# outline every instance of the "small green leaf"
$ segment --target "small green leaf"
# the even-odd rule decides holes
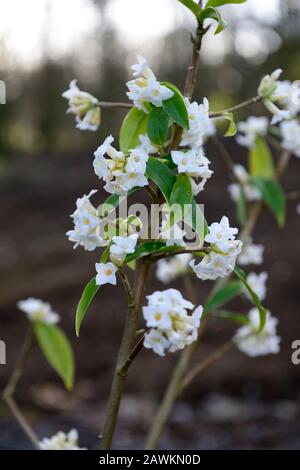
[[[136,260],[146,256],[152,253],[156,252],[162,248],[165,247],[165,243],[162,241],[150,241],[148,242],[140,243],[136,248],[134,253],[128,255],[125,259],[124,264],[130,263],[134,260]]]
[[[274,178],[275,173],[273,161],[272,154],[268,145],[264,138],[258,136],[256,139],[255,146],[250,150],[249,157],[249,171],[251,176],[256,177],[260,177],[270,179]]]
[[[167,202],[169,201],[174,185],[176,181],[176,177],[168,166],[158,159],[153,157],[149,157],[147,164],[147,168],[146,172],[148,177],[156,184],[163,194]]]
[[[248,0],[208,0],[206,7],[218,7],[229,4],[241,4],[246,2]]]
[[[220,13],[216,8],[212,7],[205,7],[201,12],[199,16],[199,21],[203,21],[202,22],[206,19],[210,18],[217,21],[218,25],[217,30],[216,28],[215,34],[217,34],[223,31],[227,26],[227,24],[223,19]]]
[[[75,320],[75,324],[76,334],[78,338],[79,336],[80,330],[82,322],[93,299],[98,291],[100,287],[100,286],[96,284],[96,280],[94,276],[89,282],[86,286],[83,292],[77,307]]]
[[[124,120],[121,127],[120,134],[120,149],[126,154],[130,149],[134,149],[136,147],[140,144],[139,135],[144,135],[147,130],[147,125],[148,115],[138,109],[134,108],[129,111]]]
[[[225,311],[221,311],[223,312],[218,312],[217,314],[219,317],[227,319],[233,321],[238,324],[243,326],[248,325],[249,325],[250,321],[247,315],[233,312]]]
[[[278,181],[261,178],[252,178],[251,181],[257,188],[261,192],[263,200],[273,213],[277,220],[279,226],[283,226],[285,222],[286,212],[286,198],[281,186]]]
[[[177,0],[185,6],[197,17],[198,17],[201,11],[201,9],[199,5],[192,0]]]
[[[40,322],[35,322],[33,326],[36,338],[43,353],[49,363],[62,379],[66,388],[71,391],[74,381],[74,359],[71,346],[67,338],[62,330],[58,326],[47,324]]]
[[[192,191],[192,187],[190,179],[186,174],[177,174],[177,180],[174,185],[170,197],[169,204],[171,211],[170,223],[169,227],[173,225],[184,217],[189,205],[192,203],[193,195]],[[171,209],[173,205],[173,210]]]
[[[243,270],[242,270],[236,265],[234,271],[236,275],[242,282],[249,293],[253,303],[257,308],[259,310],[260,318],[260,325],[258,330],[258,334],[259,333],[264,329],[266,321],[266,317],[267,313],[265,308],[263,307],[259,298],[255,292],[252,289],[249,284],[248,284],[246,275]]]
[[[223,135],[226,137],[232,137],[236,135],[237,131],[237,127],[235,122],[233,113],[229,113],[229,112],[225,114],[224,113],[223,118],[226,119],[229,123],[229,125],[227,130],[225,134]]]
[[[226,286],[218,290],[209,297],[204,307],[204,315],[205,315],[225,304],[237,296],[242,292],[242,284],[240,280],[235,281],[231,281],[226,284]]]
[[[164,109],[171,119],[181,127],[185,129],[189,129],[189,120],[186,106],[183,95],[178,88],[174,85],[168,82],[162,82],[161,85],[165,86],[171,90],[175,94],[169,99],[163,101],[163,107]]]
[[[165,141],[168,130],[169,124],[169,116],[163,108],[158,108],[154,107],[151,111],[149,115],[147,128],[147,132],[151,142],[158,145],[162,145]]]

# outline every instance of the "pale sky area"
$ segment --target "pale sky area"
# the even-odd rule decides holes
[[[82,53],[80,46],[91,37],[100,24],[109,21],[117,27],[118,34],[123,44],[127,44],[130,49],[142,51],[148,48],[151,42],[180,26],[186,25],[187,29],[192,29],[193,17],[177,0],[111,0],[102,18],[98,10],[91,0],[0,0],[1,21],[0,26],[0,40],[5,46],[0,53],[13,68],[15,64],[21,64],[25,67],[31,67],[39,62],[47,51],[52,58],[59,59],[67,53],[74,55]],[[234,45],[232,37],[227,31],[218,36],[211,51],[205,43],[204,48],[204,54],[208,55],[212,61],[217,59],[229,48],[235,46],[240,54],[251,60],[263,61],[263,57],[272,47],[276,48],[280,46],[280,38],[269,28],[265,31],[254,31],[254,23],[249,21],[241,30],[237,29],[237,39]],[[222,11],[229,22],[235,18],[242,20],[251,17],[255,19],[257,15],[261,18],[266,18],[270,25],[277,22],[279,15],[279,0],[248,0],[245,4],[226,7]]]

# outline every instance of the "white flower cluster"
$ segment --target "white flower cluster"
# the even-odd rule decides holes
[[[300,126],[299,121],[295,119],[290,121],[285,121],[281,123],[280,128],[282,136],[282,147],[287,150],[291,152],[296,156],[300,158]]]
[[[209,169],[210,161],[206,158],[202,147],[195,147],[187,151],[172,151],[171,156],[173,161],[178,167],[178,172],[187,174],[189,176],[202,179],[198,184],[193,179],[193,193],[196,195],[203,190],[206,182],[212,175],[213,171]]]
[[[267,133],[269,124],[269,120],[265,117],[259,117],[251,116],[244,122],[239,122],[237,125],[238,130],[241,134],[236,137],[236,139],[239,144],[249,148],[252,148],[255,144],[257,136],[265,136]]]
[[[215,134],[216,130],[213,121],[209,116],[209,102],[205,97],[202,104],[198,104],[197,102],[190,102],[187,97],[185,99],[189,120],[189,129],[184,129],[182,137],[180,144],[182,146],[187,146],[191,148],[197,148],[202,147],[205,142],[207,138]]]
[[[188,271],[188,267],[189,263],[192,258],[192,255],[188,253],[185,253],[174,256],[170,260],[164,259],[159,260],[157,264],[156,276],[158,280],[166,284],[171,282],[181,275],[186,273]]]
[[[250,238],[243,246],[242,251],[238,258],[238,261],[241,266],[251,265],[251,264],[255,265],[259,265],[262,264],[263,260],[264,246],[260,244],[254,244]]]
[[[117,282],[116,277],[116,273],[118,269],[122,264],[127,254],[134,253],[138,238],[138,234],[133,234],[126,237],[120,236],[112,236],[112,243],[109,248],[110,258],[111,261],[106,263],[96,263],[95,265],[97,274],[96,277],[96,285],[102,285],[109,284],[116,285]]]
[[[235,235],[239,232],[237,228],[231,228],[227,217],[223,216],[220,222],[211,224],[209,228],[209,233],[205,236],[205,241],[211,244],[211,250],[202,260],[197,266],[194,259],[189,264],[198,278],[202,280],[214,280],[218,278],[222,278],[228,276],[234,269],[237,257],[241,252],[242,246],[242,242],[235,239]]]
[[[259,190],[254,186],[250,182],[250,176],[244,167],[240,164],[236,164],[233,168],[233,172],[238,182],[239,183],[233,183],[228,186],[229,193],[233,201],[237,201],[240,196],[242,190],[247,201],[251,202],[253,201],[257,201],[261,199],[261,194]]]
[[[86,448],[80,448],[78,444],[78,433],[76,429],[73,429],[67,433],[60,431],[56,434],[49,438],[43,438],[39,443],[40,449],[43,450],[86,450]]]
[[[99,247],[106,246],[108,242],[101,237],[102,230],[101,232],[102,221],[96,208],[91,204],[90,200],[91,196],[95,194],[98,190],[92,190],[89,194],[77,199],[76,204],[76,210],[71,216],[74,222],[74,229],[67,232],[66,234],[71,242],[75,242],[74,249],[79,245],[83,246],[85,250],[92,251]]]
[[[266,286],[266,282],[268,278],[268,276],[267,272],[262,272],[259,274],[253,273],[255,272],[250,272],[247,277],[247,281],[252,290],[255,292],[261,301],[265,299],[267,291]],[[245,293],[248,298],[251,299],[250,295],[248,291],[249,290],[245,290]]]
[[[128,81],[126,84],[129,90],[127,93],[128,98],[133,101],[135,107],[142,110],[147,114],[148,110],[144,103],[150,103],[157,107],[161,107],[163,102],[173,97],[174,94],[168,87],[161,85],[147,63],[146,59],[138,55],[138,63],[132,66],[134,80]]]
[[[98,177],[106,182],[104,189],[108,192],[113,194],[126,195],[128,191],[135,187],[143,187],[149,184],[145,175],[146,171],[146,166],[150,153],[154,153],[158,150],[152,146],[147,136],[140,136],[141,145],[131,151],[128,157],[121,151],[116,150],[111,144],[114,142],[114,138],[110,136],[105,139],[103,144],[94,152],[95,158],[93,164],[95,172]]]
[[[52,310],[52,308],[50,304],[43,301],[39,299],[33,298],[27,298],[29,299],[19,301],[17,304],[18,308],[22,311],[25,312],[29,320],[33,322],[41,322],[47,324],[55,324],[59,322],[60,318],[58,314]]]
[[[66,113],[71,113],[75,115],[75,118],[77,125],[75,126],[81,130],[85,130],[96,131],[100,125],[101,117],[101,113],[98,101],[94,96],[86,92],[80,90],[77,84],[77,80],[72,80],[69,85],[69,89],[62,94],[62,96],[69,101],[69,107]]]
[[[273,114],[273,118],[270,124],[276,124],[286,119],[290,119],[295,111],[294,109],[292,110],[289,104],[291,99],[293,100],[293,97],[291,97],[291,90],[286,86],[285,82],[278,81],[282,73],[282,69],[277,69],[270,75],[266,75],[262,80],[259,86],[258,91],[259,96],[262,98],[265,105],[268,110]],[[282,105],[282,108],[277,107]]]
[[[271,316],[270,312],[267,312],[266,323],[262,332],[258,333],[260,322],[260,315],[258,309],[254,308],[248,313],[249,324],[238,329],[236,334],[234,337],[234,341],[239,349],[245,354],[251,357],[261,356],[271,354],[277,354],[280,350],[280,343],[281,339],[277,334],[277,328],[278,320]]]
[[[160,356],[164,356],[166,352],[175,352],[194,342],[198,336],[198,331],[203,310],[202,306],[197,307],[190,316],[187,311],[194,309],[194,305],[190,302],[184,299],[180,292],[174,288],[162,291],[157,291],[147,297],[148,301],[148,305],[143,307],[143,314],[147,327],[151,329],[145,334],[144,343],[144,347],[152,350]]]

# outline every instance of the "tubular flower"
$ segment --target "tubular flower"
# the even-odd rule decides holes
[[[239,122],[237,126],[238,130],[241,134],[236,137],[236,139],[239,144],[249,148],[253,147],[255,144],[257,136],[265,136],[267,133],[269,124],[269,120],[265,117],[259,117],[251,116],[244,122]]]
[[[77,125],[75,126],[81,130],[85,130],[96,131],[99,127],[101,120],[101,111],[98,102],[97,98],[87,92],[81,91],[77,85],[77,80],[72,80],[69,85],[69,89],[63,93],[62,92],[62,97],[69,101],[69,108],[67,109],[67,113],[71,113],[75,115],[75,118]]]

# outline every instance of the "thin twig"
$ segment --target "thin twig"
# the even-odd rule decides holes
[[[131,287],[126,275],[120,270],[119,275],[122,281],[128,297],[128,313],[126,318],[122,340],[119,350],[117,362],[114,373],[106,414],[100,446],[102,450],[107,450],[111,448],[112,440],[117,420],[121,400],[123,393],[127,372],[126,367],[130,365],[132,361],[127,359],[132,353],[132,349],[134,344],[137,328],[139,311],[143,296],[145,284],[148,274],[150,264],[148,259],[145,258],[140,261],[136,274],[136,280],[133,290]],[[126,364],[125,370],[123,365]]]
[[[111,102],[99,101],[98,100],[97,105],[101,107],[114,108],[121,108],[128,109],[133,108],[133,104],[129,103],[121,102]]]
[[[225,114],[228,113],[232,113],[242,109],[249,106],[257,103],[261,101],[261,97],[259,96],[255,96],[257,97],[252,98],[237,105],[226,109],[221,111],[214,112],[210,112],[209,116],[212,117],[220,117]]]
[[[8,382],[3,392],[3,398],[13,415],[22,429],[35,448],[39,450],[39,441],[37,436],[33,430],[29,423],[15,401],[14,396],[17,386],[22,376],[27,363],[30,352],[32,346],[33,334],[31,326],[30,326],[25,337],[18,359],[16,365]]]
[[[213,136],[212,141],[216,149],[221,157],[225,163],[227,167],[231,177],[233,180],[238,182],[234,172],[234,168],[235,164],[229,153],[226,148],[223,144],[218,137],[214,137]]]

